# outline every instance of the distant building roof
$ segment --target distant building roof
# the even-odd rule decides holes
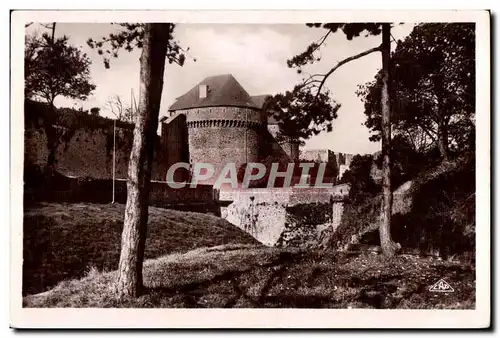
[[[260,108],[252,98],[231,74],[227,74],[225,75],[212,76],[206,78],[186,93],[178,98],[174,104],[169,109],[169,111],[184,109],[220,106],[234,106],[241,107]],[[206,86],[207,90],[206,95],[200,95],[200,86],[204,85]]]
[[[262,109],[267,98],[272,97],[272,96],[268,94],[263,94],[265,95],[260,95],[252,96],[251,98],[254,103],[258,108]]]
[[[272,95],[266,94],[262,95],[258,95],[254,96],[251,97],[253,101],[258,108],[262,109],[264,108],[264,104],[266,100],[266,99],[272,97]],[[278,124],[277,120],[276,120],[271,112],[268,112],[268,125],[274,125]]]

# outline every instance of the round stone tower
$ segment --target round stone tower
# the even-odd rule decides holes
[[[192,166],[196,163],[210,163],[216,168],[213,178],[203,183],[214,183],[220,172],[227,163],[234,163],[237,170],[245,163],[257,162],[259,158],[259,152],[261,148],[259,130],[265,127],[265,117],[259,107],[253,102],[251,97],[236,80],[232,75],[221,75],[207,78],[176,101],[169,109],[173,114],[185,114],[188,130],[189,155]]]

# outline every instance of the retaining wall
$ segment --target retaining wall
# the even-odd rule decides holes
[[[319,245],[322,241],[326,231],[334,231],[340,223],[345,199],[349,191],[348,184],[344,184],[330,188],[308,188],[304,189],[288,188],[237,189],[225,191],[220,191],[220,201],[232,201],[227,207],[220,208],[222,217],[250,234],[265,245],[274,246],[310,246]],[[293,206],[302,206],[302,210],[309,210],[298,217]],[[302,236],[308,239],[298,239]],[[302,235],[303,230],[308,234]],[[309,213],[312,217],[308,218]]]

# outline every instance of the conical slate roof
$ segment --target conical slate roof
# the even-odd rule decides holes
[[[252,99],[252,98],[231,74],[227,74],[225,75],[221,75],[208,77],[199,83],[185,94],[179,97],[173,105],[169,109],[169,111],[194,108],[221,106],[233,106],[242,107],[259,108]],[[200,98],[199,89],[201,85],[206,85],[208,88],[207,94],[205,98]]]

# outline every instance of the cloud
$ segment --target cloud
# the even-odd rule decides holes
[[[176,88],[182,87],[183,92],[178,92],[173,83],[168,85],[170,89],[181,95],[207,76],[232,73],[246,90],[252,95],[264,93],[276,93],[289,88],[296,79],[293,72],[286,68],[286,57],[290,56],[291,37],[281,34],[270,29],[257,26],[252,28],[247,26],[231,29],[227,27],[211,27],[191,25],[177,35],[182,44],[190,47],[190,53],[197,59],[197,63],[189,62],[182,69],[183,76],[175,84]],[[171,69],[171,78],[180,73],[181,69]],[[170,101],[170,97],[166,95],[165,100]]]

